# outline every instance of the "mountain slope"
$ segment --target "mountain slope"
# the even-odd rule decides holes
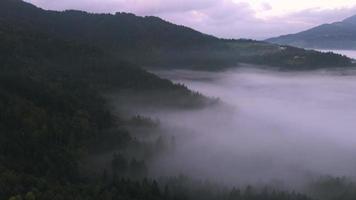
[[[329,24],[325,24],[299,33],[287,35],[269,39],[266,41],[274,43],[285,45],[289,45],[306,48],[331,49],[348,49],[346,50],[356,49],[356,15],[339,22]]]
[[[80,11],[71,10],[62,12],[50,11],[46,11],[19,0],[5,0],[0,2],[0,17],[9,23],[33,29],[37,31],[46,32],[51,35],[68,40],[75,40],[80,42],[87,43],[106,49],[112,50],[119,56],[141,64],[145,64],[153,59],[152,57],[164,57],[164,59],[170,59],[170,54],[181,52],[182,49],[193,48],[197,46],[202,46],[207,44],[211,45],[211,42],[218,41],[214,37],[203,34],[186,27],[175,25],[162,20],[156,17],[138,17],[132,14],[126,13],[116,13],[115,15],[107,14],[92,14]],[[140,55],[140,59],[136,58]]]
[[[204,34],[183,26],[178,26],[156,17],[139,17],[129,13],[105,14],[94,14],[78,11],[67,11],[61,12],[44,10],[19,0],[1,0],[0,5],[0,19],[17,26],[22,27],[55,36],[64,40],[75,41],[95,46],[109,52],[114,56],[138,65],[153,67],[171,67],[202,69],[202,68],[217,69],[224,67],[236,66],[239,62],[243,62],[277,66],[286,69],[310,69],[350,65],[351,61],[348,58],[332,54],[322,54],[315,52],[269,44],[270,43],[247,40],[225,40]],[[319,57],[326,58],[329,62],[325,62]]]
[[[7,20],[9,23],[27,25],[32,28],[48,31],[51,35],[83,41],[87,42],[89,40],[97,44],[106,45],[117,48],[125,48],[129,46],[142,47],[142,45],[169,46],[179,47],[180,45],[197,44],[205,43],[216,38],[200,33],[189,28],[168,23],[157,17],[138,17],[129,13],[116,13],[115,15],[107,14],[93,14],[85,12],[73,10],[68,10],[63,12],[49,11],[44,10],[33,5],[19,0],[2,0],[0,4],[1,17]],[[37,22],[37,24],[28,24],[31,22]],[[18,12],[13,12],[15,10]]]
[[[96,175],[88,176],[83,175],[83,158],[89,154],[89,147],[98,145],[98,141],[104,142],[106,147],[113,145],[117,148],[124,148],[126,144],[134,140],[123,127],[122,117],[127,118],[123,113],[115,114],[105,98],[101,95],[103,91],[119,90],[132,91],[136,94],[145,93],[158,93],[160,100],[157,104],[167,101],[170,105],[185,106],[199,103],[206,98],[190,91],[182,85],[175,85],[171,81],[162,79],[131,64],[114,57],[109,53],[99,48],[74,41],[68,41],[22,26],[15,25],[0,19],[0,199],[102,199],[111,199],[101,192],[94,194],[89,193],[95,188],[85,189],[93,184],[99,187],[101,181],[97,180]],[[136,194],[149,188],[157,189],[155,184],[145,181],[145,188],[141,188],[135,182]],[[112,195],[129,195],[124,191],[117,193],[109,180],[102,189],[112,190]],[[142,162],[135,163],[131,173],[140,173],[136,166],[143,166]],[[133,183],[125,180],[122,184],[128,187]],[[146,195],[155,195],[148,191]],[[91,177],[97,181],[91,182]],[[130,162],[125,158],[123,162]],[[124,199],[137,199],[127,197]],[[154,199],[167,199],[158,197]]]
[[[119,120],[100,93],[105,88],[131,90],[135,93],[151,92],[158,88],[164,96],[173,91],[179,93],[173,98],[186,97],[190,103],[201,96],[193,93],[184,87],[162,79],[130,64],[116,59],[106,52],[92,46],[64,40],[0,21],[0,200],[11,200],[111,200],[116,199],[139,200],[184,200],[207,199],[218,200],[229,196],[240,199],[240,192],[220,190],[207,184],[198,189],[185,178],[169,178],[171,183],[158,183],[154,180],[147,179],[147,169],[144,159],[152,158],[153,150],[160,151],[159,145],[156,141],[141,143],[124,129],[125,121]],[[304,195],[286,192],[261,192],[250,189],[242,192],[245,200],[252,200],[256,198],[310,200]],[[107,170],[96,169],[98,173],[88,173],[86,167],[94,167],[84,160],[102,144],[107,153],[109,161]],[[145,157],[129,154],[127,147],[142,151]],[[137,116],[136,120],[142,123],[143,118]],[[113,151],[120,153],[114,153],[111,161],[110,156]],[[213,191],[202,194],[201,191]],[[161,98],[159,103],[165,100]]]

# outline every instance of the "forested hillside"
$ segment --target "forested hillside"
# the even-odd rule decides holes
[[[203,34],[189,28],[172,24],[156,17],[139,17],[129,13],[103,14],[93,14],[80,11],[68,11],[60,12],[43,10],[20,0],[2,0],[0,4],[0,18],[12,24],[42,32],[67,40],[75,40],[96,46],[109,51],[114,55],[136,64],[152,67],[198,68],[220,69],[227,66],[235,66],[240,62],[244,62],[276,66],[286,69],[309,69],[350,65],[351,61],[345,57],[333,54],[326,54],[283,46],[274,45],[262,42],[247,40],[226,40]]]
[[[201,185],[195,189],[186,186],[187,182],[178,178],[164,184],[145,178],[145,162],[119,154],[113,154],[110,171],[103,170],[98,174],[86,174],[82,159],[100,147],[103,142],[106,149],[112,146],[121,149],[128,145],[141,145],[123,128],[124,122],[112,114],[105,99],[101,95],[102,91],[120,90],[149,91],[159,90],[163,97],[168,94],[174,96],[166,98],[181,107],[181,102],[173,101],[178,97],[188,99],[188,103],[197,105],[203,103],[206,99],[198,94],[192,93],[184,87],[159,78],[125,62],[118,60],[102,50],[89,45],[83,45],[74,41],[66,41],[1,21],[0,26],[0,111],[0,199],[18,200],[51,199],[65,200],[72,199],[109,199],[153,199],[158,200],[177,199],[253,199],[263,197],[278,199],[294,198],[302,200],[309,199],[303,195],[272,191],[268,192],[253,191],[251,187],[241,190],[233,190],[220,193],[207,186]],[[202,190],[211,191],[203,195],[198,191]]]
[[[80,174],[80,160],[88,151],[89,144],[93,144],[99,138],[104,141],[109,140],[117,146],[121,146],[133,140],[127,132],[121,126],[120,119],[113,115],[106,101],[102,96],[102,92],[114,90],[131,90],[137,93],[144,91],[159,91],[160,97],[171,102],[171,106],[195,106],[203,104],[206,99],[200,95],[192,92],[183,86],[174,84],[167,80],[161,79],[128,63],[114,58],[109,54],[93,46],[80,44],[74,41],[66,41],[24,27],[16,26],[2,20],[0,24],[0,152],[0,199],[7,199],[13,196],[20,195],[29,199],[72,199],[76,196],[86,200],[85,195],[77,192],[85,188],[80,186],[86,178]],[[152,182],[147,182],[148,187],[153,187]],[[19,196],[12,199],[20,199]],[[90,198],[96,199],[94,195]]]
[[[197,108],[213,101],[182,86],[160,78],[138,67],[138,64],[151,65],[167,65],[177,62],[176,66],[200,66],[220,64],[234,64],[238,61],[258,62],[262,64],[266,61],[273,64],[299,67],[307,63],[317,67],[334,64],[345,65],[349,62],[347,58],[331,54],[323,54],[291,48],[286,49],[265,43],[249,41],[222,40],[202,34],[187,28],[174,25],[153,17],[142,18],[129,14],[108,15],[104,14],[92,14],[76,11],[59,12],[42,10],[19,0],[0,0],[0,199],[9,200],[99,200],[125,199],[130,200],[169,200],[202,199],[253,200],[260,199],[283,200],[309,200],[309,197],[293,192],[280,192],[273,189],[257,189],[250,187],[239,189],[218,188],[202,184],[191,187],[191,183],[184,178],[178,177],[162,183],[148,178],[145,160],[119,152],[112,155],[109,169],[97,169],[95,173],[88,173],[85,160],[97,151],[107,151],[111,153],[116,149],[138,148],[145,153],[151,153],[153,148],[157,150],[156,143],[143,144],[131,135],[126,128],[127,124],[151,124],[150,120],[139,116],[128,122],[122,113],[113,113],[103,94],[115,91],[130,91],[136,94],[156,94],[161,101],[153,103],[182,108]],[[177,55],[183,49],[187,49],[187,54]]]

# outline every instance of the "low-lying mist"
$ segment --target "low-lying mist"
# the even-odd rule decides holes
[[[292,73],[263,70],[240,69],[222,72],[204,72],[180,70],[174,71],[160,71],[155,73],[161,76],[186,85],[191,89],[207,96],[220,98],[220,103],[203,109],[191,110],[164,109],[156,111],[132,108],[132,111],[159,120],[162,133],[175,139],[173,150],[163,153],[157,158],[149,163],[151,175],[157,177],[166,176],[185,175],[199,179],[206,179],[220,183],[237,185],[271,183],[296,186],[313,177],[325,175],[353,177],[356,170],[356,74],[349,71],[321,71]]]

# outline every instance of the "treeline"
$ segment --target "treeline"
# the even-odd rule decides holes
[[[65,40],[73,40],[99,47],[111,52],[114,56],[118,56],[138,65],[154,67],[175,68],[204,69],[217,70],[226,67],[236,66],[243,61],[254,64],[272,65],[280,67],[285,70],[292,69],[313,69],[329,67],[346,66],[351,65],[351,60],[344,56],[333,54],[324,54],[286,46],[282,47],[277,45],[250,40],[231,40],[221,39],[201,33],[190,28],[173,24],[156,17],[139,17],[129,13],[103,14],[95,14],[73,10],[61,12],[43,10],[20,0],[1,0],[0,5],[0,19],[14,25],[28,29],[47,33]]]
[[[82,159],[89,153],[89,149],[99,137],[103,141],[112,140],[114,135],[113,145],[123,148],[133,140],[127,131],[121,128],[123,121],[113,114],[100,92],[115,90],[131,90],[138,93],[142,91],[148,92],[153,91],[174,104],[177,97],[188,99],[184,102],[197,105],[205,102],[206,98],[190,91],[182,85],[176,85],[116,58],[98,48],[73,41],[67,41],[22,27],[18,27],[1,20],[0,25],[0,193],[0,199],[79,199],[89,199],[85,196],[91,196],[88,188],[95,190],[92,186],[97,184],[97,180],[83,173],[81,165]],[[132,158],[127,166],[132,174],[142,171],[141,177],[145,176],[145,163]],[[111,170],[116,173],[121,168],[117,167]],[[113,162],[118,161],[115,156]],[[111,172],[110,176],[116,177]],[[82,191],[89,192],[85,195]]]
[[[135,181],[127,179],[120,179],[108,180],[104,177],[101,179],[97,179],[96,184],[69,184],[65,185],[52,184],[44,181],[36,182],[36,185],[28,192],[24,194],[11,196],[8,200],[31,200],[36,199],[40,200],[45,199],[66,200],[70,199],[83,200],[112,200],[117,199],[140,200],[313,200],[305,195],[293,192],[283,192],[267,189],[259,189],[248,186],[243,189],[233,189],[221,191],[218,191],[210,186],[206,186],[199,188],[191,189],[177,185],[166,184],[163,186],[156,181],[148,179],[144,179],[140,181]],[[7,178],[15,181],[17,177],[12,174],[7,174]],[[19,185],[8,185],[16,188]]]
[[[316,199],[329,200],[351,200],[356,199],[356,183],[351,176],[350,178],[344,177],[338,177],[324,176],[310,181],[306,188],[306,191],[308,194]]]
[[[143,179],[147,174],[147,167],[143,160],[125,157],[119,154],[113,156],[110,172],[104,170],[100,176],[89,176],[82,171],[81,160],[89,151],[89,147],[100,138],[103,142],[110,140],[113,144],[122,148],[135,142],[128,132],[120,127],[121,120],[114,116],[108,107],[106,100],[101,95],[99,90],[108,89],[129,89],[138,92],[153,89],[161,89],[162,95],[167,94],[163,91],[179,91],[180,99],[182,95],[192,100],[201,101],[204,97],[192,93],[184,87],[159,78],[140,69],[126,66],[125,62],[117,61],[96,48],[54,38],[42,33],[30,31],[1,22],[0,27],[0,112],[0,199],[10,200],[85,199],[165,199],[194,199],[201,194],[195,191],[181,190],[172,186],[160,186],[156,181]],[[137,117],[132,120],[141,122],[143,118]],[[194,198],[189,196],[194,193]]]
[[[161,199],[246,199],[308,199],[304,196],[292,193],[276,192],[264,192],[252,189],[227,191],[212,194],[207,192],[213,188],[193,190],[180,182],[159,184],[155,181],[146,179],[147,167],[143,159],[121,154],[120,150],[134,146],[142,147],[141,143],[133,138],[125,128],[127,116],[114,115],[102,93],[122,90],[144,95],[151,93],[156,95],[154,103],[166,103],[181,107],[195,107],[211,101],[199,94],[189,91],[185,86],[174,84],[145,71],[126,61],[120,52],[105,48],[107,44],[100,45],[104,37],[109,41],[113,39],[94,28],[80,39],[81,34],[80,30],[86,30],[82,25],[99,24],[104,27],[116,26],[111,23],[124,15],[127,24],[136,29],[141,28],[141,24],[135,26],[136,16],[119,14],[114,18],[110,15],[95,15],[79,12],[55,12],[42,10],[18,0],[1,0],[0,5],[0,200],[23,200],[118,199],[138,200]],[[108,169],[99,174],[88,174],[83,166],[85,157],[100,150],[107,151],[119,151],[112,158]],[[187,32],[182,41],[195,37],[202,44],[215,39],[209,36],[200,37],[200,33],[185,28]],[[145,118],[137,117],[130,120],[133,125],[142,124],[155,126]],[[168,42],[181,28],[166,24],[164,29],[175,28],[173,32],[167,35]],[[161,27],[162,21],[151,17],[148,24],[157,24],[157,28]],[[159,137],[153,148],[163,146]],[[141,60],[140,54],[133,54],[135,60]],[[136,32],[142,34],[139,38],[145,36],[145,32]],[[88,20],[85,24],[77,19]],[[143,51],[152,52],[144,46]],[[96,43],[85,42],[90,39]],[[179,40],[174,46],[182,44]],[[151,37],[160,37],[159,33]],[[145,18],[139,19],[146,23]],[[95,38],[92,34],[98,34]],[[123,34],[119,38],[125,38]]]
[[[281,70],[307,70],[311,68],[310,66],[314,66],[313,69],[323,68],[327,68],[330,64],[334,67],[341,67],[348,63],[346,56],[343,56],[329,52],[328,53],[324,53],[312,50],[305,50],[293,47],[283,46],[279,52],[264,53],[261,57],[253,58],[255,63],[263,65],[268,64],[272,66],[275,66]],[[284,68],[283,66],[288,66],[288,68]],[[247,58],[248,61],[251,58]],[[351,63],[348,64],[351,65]]]

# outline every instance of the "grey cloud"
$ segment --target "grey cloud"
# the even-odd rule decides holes
[[[356,14],[356,6],[352,8],[327,9],[322,10],[318,8],[308,9],[276,17],[265,19],[260,19],[256,17],[257,11],[252,8],[248,1],[244,2],[236,3],[231,0],[75,0],[77,1],[67,0],[56,1],[50,0],[27,0],[47,9],[61,10],[70,9],[76,9],[85,10],[91,12],[103,12],[107,13],[122,12],[132,12],[141,16],[152,15],[157,16],[177,24],[188,26],[203,32],[220,37],[233,38],[242,38],[265,39],[269,37],[298,32],[323,23],[328,23],[341,20],[349,16]],[[261,10],[269,10],[273,8],[267,1],[260,4]]]
[[[273,8],[269,3],[265,2],[261,4],[262,9],[265,10],[271,10]]]
[[[310,72],[306,73],[278,72],[263,70],[253,70],[249,64],[246,69],[240,69],[217,73],[213,72],[174,71],[158,72],[159,75],[187,85],[189,88],[209,96],[219,97],[223,103],[202,110],[188,111],[161,111],[147,112],[146,115],[162,119],[162,126],[166,126],[164,133],[175,135],[177,145],[174,151],[163,156],[154,163],[153,168],[156,176],[184,174],[202,179],[211,179],[225,183],[237,184],[265,182],[279,180],[291,184],[303,183],[303,179],[311,175],[353,176],[356,171],[355,147],[356,139],[354,132],[355,125],[354,120],[356,113],[354,109],[356,95],[348,92],[356,88],[355,72],[341,71],[348,76],[339,76],[337,71],[329,72]]]
[[[48,9],[62,10],[69,9],[80,9],[92,12],[109,12],[113,13],[119,11],[133,12],[140,15],[156,15],[156,14],[172,12],[172,13],[179,12],[183,12],[196,9],[203,9],[207,7],[212,7],[220,1],[218,0],[196,0],[192,1],[188,0],[148,0],[100,0],[80,0],[76,1],[68,0],[57,1],[45,0],[27,0]]]
[[[318,8],[308,9],[277,17],[270,18],[265,20],[256,17],[256,11],[252,9],[248,3],[241,3],[237,4],[230,1],[223,1],[213,8],[196,11],[201,13],[203,17],[198,22],[188,13],[177,13],[173,15],[160,15],[167,20],[190,26],[199,30],[200,31],[227,38],[243,38],[264,39],[280,35],[293,33],[302,31],[324,23],[329,23],[341,20],[352,15],[356,14],[356,7],[349,8],[329,9],[322,10]],[[267,2],[261,5],[263,9],[271,9],[271,6]]]
[[[285,18],[292,19],[296,21],[303,22],[309,24],[316,25],[314,24],[330,23],[343,20],[344,19],[348,17],[356,14],[356,6],[349,8],[325,9],[316,8],[308,9],[293,13],[286,16],[285,17]]]

